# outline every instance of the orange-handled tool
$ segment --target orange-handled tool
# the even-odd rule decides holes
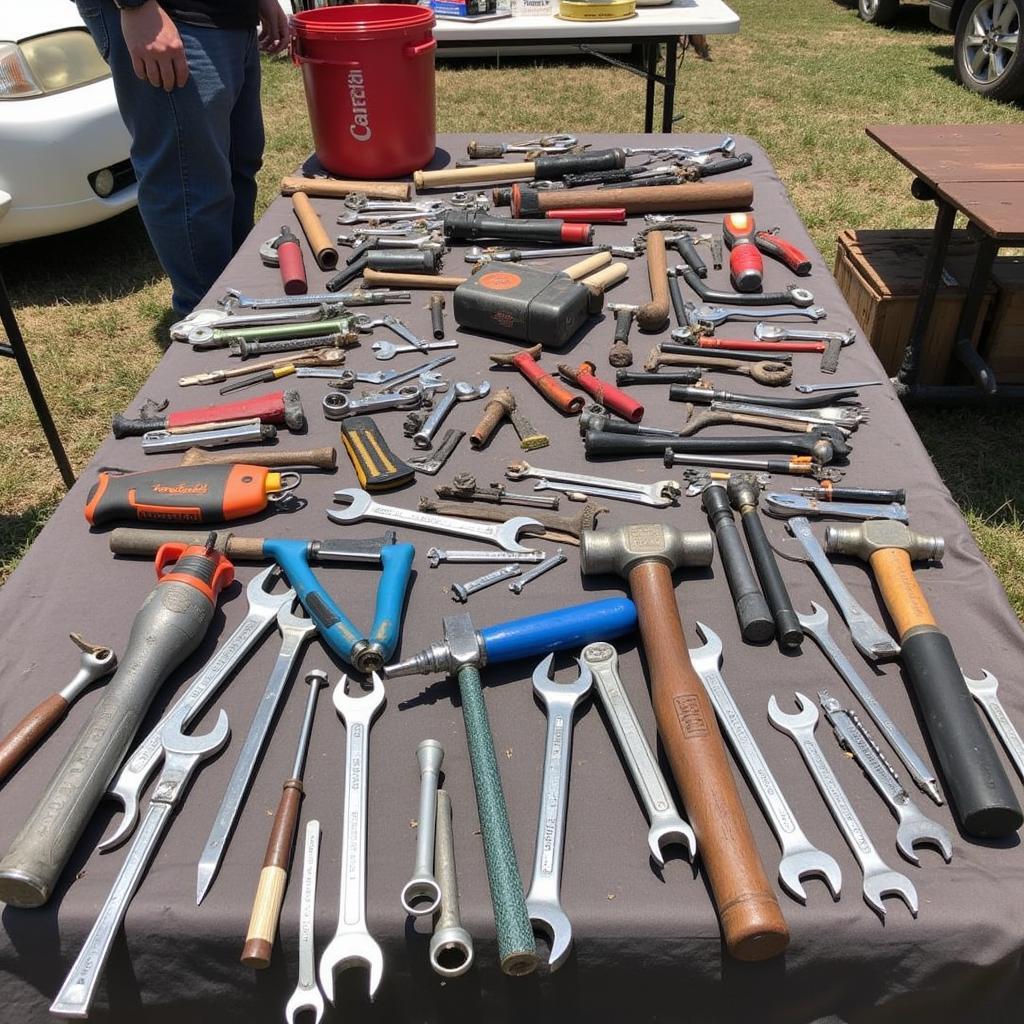
[[[760,291],[763,283],[763,261],[761,252],[755,243],[756,224],[752,215],[740,212],[726,215],[723,220],[723,238],[730,251],[730,275],[733,286],[737,291],[746,293]]]

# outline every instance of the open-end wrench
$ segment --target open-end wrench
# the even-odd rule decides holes
[[[702,647],[688,650],[696,673],[700,676],[724,732],[776,836],[782,850],[779,871],[779,883],[796,900],[806,904],[807,896],[802,883],[804,876],[819,877],[825,882],[834,900],[839,899],[841,887],[841,869],[833,857],[812,845],[803,832],[739,710],[719,670],[722,658],[722,643],[717,634],[703,623],[697,622],[696,627],[704,643]]]
[[[795,329],[781,326],[758,323],[754,330],[756,340],[775,341],[800,341],[804,340],[837,341],[844,347],[854,342],[857,333],[851,328],[845,331],[832,331],[812,329]]]
[[[436,341],[422,342],[419,346],[408,343],[401,345],[385,340],[374,341],[371,346],[376,359],[382,361],[389,360],[397,354],[416,351],[429,351],[441,349],[458,348],[458,341],[454,339]]]
[[[1007,714],[998,697],[998,679],[987,670],[983,670],[983,678],[979,680],[964,676],[965,685],[987,716],[992,726],[999,736],[1020,776],[1024,779],[1024,741]]]
[[[227,309],[285,309],[308,306],[317,306],[327,302],[338,303],[348,306],[361,305],[373,305],[411,302],[411,292],[394,291],[387,289],[359,290],[352,292],[325,293],[288,296],[276,296],[271,298],[247,296],[233,288],[227,288],[224,296],[217,300],[218,304]]]
[[[282,644],[259,705],[240,751],[197,868],[196,904],[200,904],[213,882],[269,732],[278,706],[293,673],[299,662],[304,646],[317,630],[312,619],[296,616],[286,603],[277,613],[276,620],[282,636]]]
[[[940,806],[943,802],[935,774],[914,750],[906,736],[893,721],[836,642],[829,631],[829,615],[823,607],[812,601],[812,615],[797,612],[797,617],[803,632],[812,638],[856,696],[876,725],[883,733],[919,788],[926,793]]]
[[[185,736],[175,722],[168,723],[162,734],[163,758],[164,764],[142,824],[92,928],[62,986],[50,1007],[50,1012],[56,1016],[74,1018],[87,1018],[96,987],[131,901],[139,886],[164,831],[200,762],[215,755],[227,742],[230,731],[226,712],[221,710],[212,731],[199,736]]]
[[[577,658],[579,674],[572,682],[560,683],[551,678],[550,673],[554,655],[550,653],[536,668],[533,674],[533,691],[544,707],[547,721],[543,776],[533,873],[526,899],[526,906],[531,923],[547,932],[550,943],[548,966],[551,971],[558,970],[568,956],[572,943],[572,926],[560,903],[560,888],[572,746],[573,718],[577,705],[589,694],[593,677],[589,667]]]
[[[651,858],[659,868],[664,866],[663,846],[675,843],[684,846],[691,861],[697,852],[696,839],[691,827],[679,815],[667,783],[644,733],[618,672],[618,660],[615,648],[609,643],[597,642],[588,645],[581,651],[581,660],[591,670],[597,692],[633,782],[643,804],[649,821],[648,844]]]
[[[915,885],[905,875],[890,868],[881,857],[864,828],[816,740],[814,734],[819,715],[814,703],[797,691],[794,695],[800,710],[796,713],[783,713],[773,694],[769,699],[768,716],[773,726],[793,739],[829,809],[863,872],[863,893],[865,901],[884,919],[886,912],[884,897],[895,896],[902,899],[913,916],[917,917],[918,901]]]
[[[806,308],[778,309],[760,309],[702,304],[697,307],[693,314],[693,319],[699,324],[708,325],[714,328],[730,320],[748,321],[769,318],[787,318],[792,317],[808,319],[816,322],[827,317],[827,311],[822,306],[811,306]]]
[[[789,533],[801,544],[812,566],[840,612],[849,629],[852,641],[865,658],[871,661],[894,658],[900,653],[899,645],[856,600],[839,577],[834,567],[814,535],[807,517],[797,516],[787,519],[786,527]]]
[[[413,528],[463,536],[493,544],[509,552],[523,552],[532,550],[516,542],[519,532],[541,533],[545,527],[538,520],[527,517],[514,517],[500,523],[488,523],[385,505],[376,502],[368,492],[358,488],[346,488],[334,492],[334,502],[348,505],[342,509],[328,509],[326,514],[331,521],[338,523],[349,523],[367,519],[403,525]]]
[[[407,463],[417,472],[429,475],[435,475],[440,471],[465,435],[465,431],[447,429],[440,443],[429,454],[406,459]]]
[[[931,845],[939,851],[946,863],[950,862],[953,850],[950,834],[943,826],[925,816],[913,801],[899,780],[897,775],[856,715],[825,691],[819,691],[818,696],[822,709],[842,749],[851,754],[893,812],[899,823],[895,844],[902,856],[915,865],[919,865],[919,858],[914,847],[919,843]]]
[[[138,820],[141,795],[164,754],[161,735],[164,726],[172,720],[182,732],[199,713],[213,695],[272,626],[282,608],[290,608],[296,598],[293,589],[276,596],[267,592],[280,577],[280,569],[274,564],[259,573],[246,588],[248,606],[247,615],[141,743],[133,751],[104,795],[121,803],[123,810],[121,821],[113,833],[99,844],[98,848],[102,853],[119,845],[132,833]]]
[[[315,902],[318,861],[321,830],[319,820],[309,820],[305,832],[300,911],[299,938],[299,967],[297,984],[285,1007],[285,1019],[288,1024],[295,1024],[296,1017],[302,1010],[314,1013],[314,1024],[319,1024],[324,1014],[324,1001],[316,980],[314,956],[315,930]]]
[[[372,1002],[381,981],[383,972],[383,952],[367,929],[366,916],[367,781],[369,762],[369,734],[374,719],[384,705],[386,697],[381,677],[375,671],[371,676],[371,689],[359,697],[347,693],[348,677],[343,675],[333,690],[332,697],[336,710],[346,728],[346,762],[342,824],[342,856],[338,923],[334,936],[321,955],[319,963],[319,982],[325,996],[332,1005],[335,1001],[335,971],[361,963],[369,970],[369,997]]]
[[[589,496],[604,497],[662,508],[676,503],[683,489],[677,480],[663,480],[648,484],[535,467],[524,461],[520,461],[508,465],[505,471],[506,478],[513,481],[531,478],[540,480],[535,490],[555,490],[566,494],[581,493]],[[555,484],[577,485],[568,487],[560,487]]]
[[[432,444],[432,439],[451,410],[457,402],[465,402],[485,398],[490,392],[490,383],[485,380],[476,385],[458,380],[445,394],[419,428],[411,435],[414,446],[420,449],[429,449]]]
[[[796,385],[796,390],[803,394],[811,394],[825,391],[855,389],[864,387],[875,386],[879,386],[888,382],[881,380],[865,381],[849,382],[841,384],[804,384]]]

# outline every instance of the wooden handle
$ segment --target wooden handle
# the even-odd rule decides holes
[[[26,715],[0,743],[0,782],[5,781],[23,759],[65,715],[70,705],[60,694],[56,693],[45,699]]]
[[[452,291],[468,279],[464,277],[413,274],[376,271],[368,268],[363,271],[362,275],[364,283],[386,287],[391,287],[405,289],[414,288],[444,290]]]
[[[552,209],[574,209],[586,207],[607,207],[624,208],[628,214],[656,212],[687,212],[705,210],[734,210],[751,207],[753,200],[753,184],[747,181],[717,183],[705,182],[617,189],[552,189],[539,191],[538,204],[541,211]]]
[[[667,258],[664,233],[660,231],[650,231],[647,236],[647,265],[651,296],[651,301],[638,308],[636,319],[639,327],[644,331],[659,332],[665,329],[669,320],[669,298],[667,272]]]
[[[301,780],[293,778],[286,781],[275,815],[254,901],[246,938],[240,961],[259,970],[269,966],[274,938],[276,934],[294,842],[303,790]]]
[[[413,191],[409,182],[387,182],[353,181],[285,176],[281,183],[281,195],[289,196],[296,192],[303,192],[309,196],[320,198],[342,198],[350,194],[360,193],[373,198],[403,200],[409,200]]]
[[[139,557],[153,557],[164,543],[177,542],[193,545],[203,544],[209,535],[208,531],[166,530],[120,527],[111,532],[109,546],[112,554]],[[217,533],[216,548],[232,559],[243,561],[268,561],[263,552],[263,538],[238,537],[224,530]]]
[[[670,570],[660,562],[649,561],[638,564],[629,573],[630,592],[637,608],[640,629],[651,678],[651,690],[658,731],[697,840],[700,858],[714,897],[728,951],[739,960],[754,961],[776,956],[789,944],[788,928],[757,852],[713,711],[700,678],[692,667],[681,627]]]
[[[612,259],[611,252],[603,251],[594,254],[561,271],[565,276],[577,281],[608,265]]]
[[[611,287],[628,277],[629,268],[625,262],[617,262],[585,277],[582,282],[598,294],[602,295]]]
[[[297,190],[292,196],[293,209],[300,224],[319,268],[325,271],[336,269],[338,262],[338,254],[319,217],[313,208],[306,193]]]
[[[901,548],[889,548],[875,551],[869,560],[883,598],[901,640],[912,628],[923,625],[938,626],[916,579],[908,552]]]
[[[533,178],[535,167],[533,162],[484,165],[478,167],[454,168],[435,171],[416,171],[412,176],[417,189],[436,188],[458,185],[490,183]]]
[[[335,469],[337,464],[336,448],[330,447],[323,447],[298,451],[262,450],[230,452],[211,452],[198,448],[190,448],[184,454],[180,462],[180,466],[228,464],[242,462],[246,464],[264,467],[310,467],[327,471]]]

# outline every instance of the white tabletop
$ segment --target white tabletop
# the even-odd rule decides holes
[[[437,19],[433,35],[438,43],[516,40],[525,39],[551,41],[570,39],[621,39],[675,35],[735,33],[739,28],[739,16],[721,0],[672,0],[670,4],[654,7],[638,7],[635,17],[613,21],[570,21],[551,16],[519,16],[467,23],[451,19]]]

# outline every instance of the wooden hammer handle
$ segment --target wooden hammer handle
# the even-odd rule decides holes
[[[281,195],[288,196],[298,191],[317,198],[342,198],[348,195],[359,193],[372,198],[391,199],[404,201],[410,199],[412,190],[411,184],[407,182],[352,181],[294,176],[285,176],[281,183]]]
[[[574,280],[578,281],[596,272],[610,263],[613,255],[608,251],[603,251],[594,254],[563,270],[562,273]]]
[[[362,277],[365,284],[383,287],[390,287],[404,289],[416,288],[440,290],[453,290],[461,284],[465,283],[467,278],[463,277],[377,271],[368,268],[363,271]]]
[[[664,330],[669,320],[669,300],[667,269],[667,257],[664,233],[660,231],[650,231],[647,236],[647,264],[651,296],[651,301],[641,306],[636,313],[637,324],[643,331],[656,332]]]
[[[446,169],[435,171],[415,171],[413,177],[417,189],[446,187],[454,185],[477,184],[510,181],[533,178],[536,165],[532,162],[521,162]]]
[[[65,715],[70,705],[66,699],[57,692],[44,700],[29,712],[23,718],[0,743],[0,782],[4,782],[25,757]]]
[[[629,573],[630,592],[637,607],[640,629],[651,678],[651,690],[658,731],[699,845],[700,857],[712,891],[727,948],[736,959],[751,961],[766,959],[783,951],[790,940],[787,925],[758,855],[713,710],[702,683],[690,661],[677,608],[670,568],[659,562],[647,561],[637,564]]]
[[[623,262],[614,262],[595,272],[588,274],[581,282],[592,290],[601,295],[609,288],[623,280],[628,276],[628,265]]]
[[[310,467],[327,471],[335,470],[337,463],[336,448],[326,447],[294,451],[287,451],[275,449],[261,450],[249,450],[230,452],[213,452],[194,447],[189,449],[182,455],[180,466],[229,464],[243,462],[248,465],[267,467]]]
[[[319,268],[324,271],[336,269],[338,262],[338,253],[322,224],[319,216],[314,209],[306,193],[298,191],[291,196],[294,211]]]
[[[684,184],[613,189],[552,189],[540,191],[538,205],[541,212],[551,209],[573,209],[589,207],[605,207],[624,208],[628,214],[658,212],[690,212],[706,210],[732,210],[749,208],[753,201],[753,184],[749,181],[717,182],[700,182]]]

